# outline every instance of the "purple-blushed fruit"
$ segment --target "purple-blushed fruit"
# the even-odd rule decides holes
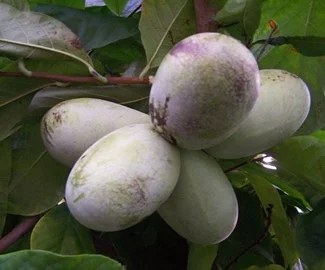
[[[230,136],[247,116],[253,107],[259,93],[260,80],[257,62],[251,52],[239,41],[229,36],[217,33],[199,33],[186,38],[175,45],[164,58],[154,78],[151,90],[149,104],[151,119],[157,130],[168,140],[182,148],[196,150],[210,147],[215,145]]]

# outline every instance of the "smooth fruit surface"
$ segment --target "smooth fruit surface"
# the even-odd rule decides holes
[[[94,230],[103,231],[115,231],[127,228],[137,223],[155,211],[169,197],[177,182],[180,171],[180,156],[179,149],[165,140],[155,131],[151,123],[130,125],[119,129],[105,136],[95,143],[82,155],[73,168],[67,180],[65,198],[72,215],[83,225]]]
[[[217,145],[206,150],[208,153],[217,158],[231,159],[244,157],[256,154],[274,146],[293,135],[303,123],[308,114],[310,106],[310,94],[307,86],[302,79],[295,75],[284,70],[270,69],[260,70],[261,80],[261,89],[260,94],[254,107],[249,115],[240,125],[239,129],[232,135],[224,141]]]
[[[215,160],[202,151],[181,150],[181,171],[179,180],[170,198],[157,210],[161,217],[179,234],[191,242],[201,244],[212,244],[220,242],[227,238],[235,228],[238,217],[238,206],[237,199],[232,186],[220,167]]]
[[[41,123],[41,134],[45,146],[50,155],[60,162],[70,167],[72,167],[85,150],[100,138],[113,131],[124,126],[137,123],[150,123],[150,116],[130,108],[109,101],[91,98],[78,98],[61,102],[49,110],[44,116]]]
[[[154,78],[150,94],[149,107],[152,121],[158,131],[168,140],[182,148],[196,150],[210,147],[217,144],[233,133],[239,124],[248,114],[254,106],[259,91],[260,81],[258,67],[254,57],[248,49],[236,39],[219,33],[201,33],[189,37],[176,44],[164,58]]]

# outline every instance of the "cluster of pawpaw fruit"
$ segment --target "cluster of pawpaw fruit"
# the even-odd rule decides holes
[[[307,86],[300,77],[283,70],[260,70],[252,53],[235,38],[216,33],[201,33],[189,37],[176,44],[164,58],[153,80],[149,101],[149,115],[115,103],[99,99],[81,98],[64,101],[51,108],[42,119],[41,132],[45,147],[56,160],[72,168],[66,184],[65,200],[73,216],[82,224],[91,229],[105,232],[122,230],[134,225],[156,211],[179,234],[191,242],[203,244],[213,244],[225,240],[235,228],[238,217],[238,206],[234,189],[217,162],[217,158],[226,159],[239,158],[258,154],[292,136],[306,119],[310,105],[310,96]]]

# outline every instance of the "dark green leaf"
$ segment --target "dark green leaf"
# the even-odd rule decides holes
[[[325,265],[325,260],[324,256],[325,250],[325,225],[324,227],[325,219],[325,199],[323,199],[312,212],[306,215],[302,215],[298,220],[296,231],[296,235],[297,243],[299,250],[301,254],[302,260],[308,267],[308,269],[317,270],[324,269]]]
[[[187,270],[211,270],[214,261],[217,254],[218,245],[203,245],[191,243],[189,243],[189,250],[187,266]]]
[[[123,12],[126,5],[128,1],[129,0],[104,0],[105,3],[108,8],[114,13],[119,16],[122,15]]]
[[[264,233],[266,228],[265,225],[265,219],[263,214],[263,210],[258,199],[251,194],[237,190],[236,194],[239,207],[239,213],[238,222],[234,231],[228,238],[219,244],[217,259],[217,264],[222,266],[222,270],[234,258],[254,242],[258,240]],[[231,269],[234,270],[241,270],[250,266],[253,262],[261,266],[266,266],[274,262],[271,238],[267,233],[267,237],[257,244],[243,256],[240,256],[236,263],[233,263]]]
[[[286,213],[283,207],[281,199],[277,191],[273,186],[273,185],[261,177],[254,175],[250,175],[249,180],[257,194],[265,210],[272,205],[271,223],[274,230],[276,240],[282,252],[286,267],[288,266],[290,267],[294,266],[297,262],[299,258],[298,253],[295,242],[289,223]]]
[[[286,269],[282,267],[282,266],[274,264],[270,265],[269,265],[265,267],[253,266],[250,267],[244,270],[284,270]]]
[[[8,205],[8,195],[9,191],[8,187],[11,179],[11,165],[12,157],[11,142],[10,138],[7,139],[0,142],[0,188],[0,234],[1,236],[5,225]]]
[[[269,154],[277,160],[280,166],[298,177],[313,189],[315,193],[319,193],[325,195],[325,181],[324,177],[325,171],[325,143],[319,139],[312,136],[296,136],[284,142],[269,150]]]
[[[106,45],[135,35],[139,33],[138,26],[138,20],[131,18],[126,18],[118,17],[108,12],[104,12],[100,13],[91,11],[85,11],[77,9],[52,5],[39,5],[32,10],[49,15],[59,20],[69,27],[74,33],[76,33],[81,40],[84,49],[89,50],[102,47]]]
[[[221,27],[236,24],[238,25],[237,28],[241,34],[240,35],[244,36],[246,42],[249,42],[252,38],[257,28],[258,28],[261,14],[261,0],[240,0],[242,1],[234,0],[228,0],[223,8],[219,11],[215,17],[215,19]]]
[[[29,3],[31,8],[38,4],[46,4],[59,5],[68,7],[72,7],[82,9],[85,7],[85,0],[28,0]]]
[[[44,147],[40,135],[40,129],[39,124],[26,125],[12,136],[13,157],[12,164],[12,177],[9,189],[9,198],[8,213],[23,215],[35,215],[43,212],[54,206],[63,198],[66,179],[68,175],[69,170],[49,156]]]
[[[53,269],[85,270],[95,269],[98,270],[124,270],[125,268],[119,263],[107,257],[99,255],[57,255],[57,254],[45,251],[36,251],[29,250],[25,251],[20,251],[7,254],[0,256],[0,269],[8,270],[11,269],[22,269],[35,270]]]
[[[325,78],[324,74],[325,66],[325,62],[323,57],[306,57],[296,52],[291,45],[285,45],[277,47],[269,45],[265,52],[260,64],[260,69],[283,69],[293,73],[301,77],[307,84],[311,93],[311,108],[307,119],[299,130],[298,135],[308,134],[316,130],[325,126],[325,99],[324,95],[325,83]],[[289,1],[276,0],[272,1],[262,1],[262,15],[260,25],[255,35],[255,40],[266,39],[272,31],[268,20],[272,20],[279,26],[273,36],[312,36],[325,37],[325,29],[323,26],[325,7],[322,1],[318,0],[304,1],[306,0]],[[255,55],[259,53],[262,45],[252,47]]]
[[[139,26],[142,40],[146,53],[148,66],[147,69],[158,66],[163,58],[175,44],[186,37],[195,33],[195,15],[193,1],[185,0],[148,0],[143,1],[142,8],[141,18]]]
[[[31,249],[37,250],[45,250],[64,255],[70,255],[87,254],[96,253],[92,242],[92,238],[90,230],[84,227],[73,218],[65,204],[60,205],[55,207],[48,212],[41,218],[32,231],[31,240]]]
[[[299,53],[306,56],[316,57],[319,56],[324,56],[325,54],[325,37],[309,36],[295,36],[289,37],[279,36],[281,37],[277,37],[270,40],[269,44],[277,46],[281,45],[288,44],[292,45],[295,50]]]

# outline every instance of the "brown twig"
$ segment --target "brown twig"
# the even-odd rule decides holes
[[[26,219],[21,223],[17,226],[10,232],[2,238],[0,240],[0,253],[1,253],[10,246],[14,243],[21,237],[32,229],[41,217],[43,215],[36,215],[38,216],[33,216]]]
[[[238,168],[249,164],[253,162],[263,161],[262,160],[266,157],[258,157],[260,158],[255,158],[245,161],[234,166],[228,169],[224,170],[224,173],[228,173]]]
[[[213,19],[214,16],[217,11],[216,9],[212,7],[211,0],[194,0],[195,9],[196,17],[196,31],[197,33],[208,32],[215,32],[217,28],[217,24],[216,23]]]
[[[53,74],[42,72],[32,72],[32,74],[30,77],[26,77],[23,73],[19,72],[10,72],[0,71],[0,76],[13,77],[39,78],[40,79],[50,79],[55,81],[75,83],[101,83],[95,77],[91,76],[72,76]],[[149,78],[147,78],[141,79],[137,77],[107,77],[108,82],[106,83],[109,84],[150,84]]]
[[[273,205],[271,204],[268,205],[270,206],[266,208],[267,214],[267,224],[265,229],[256,240],[242,251],[234,258],[224,267],[224,270],[229,270],[232,265],[237,262],[239,258],[246,254],[249,250],[262,241],[267,237],[269,229],[272,223],[272,213]]]

